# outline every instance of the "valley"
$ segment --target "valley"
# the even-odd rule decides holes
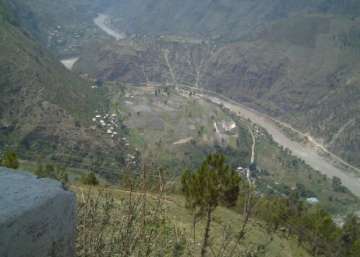
[[[199,96],[216,104],[224,106],[243,118],[248,119],[266,129],[268,133],[272,135],[274,141],[283,147],[290,150],[294,155],[303,160],[313,168],[330,177],[334,176],[339,177],[348,188],[356,195],[360,196],[360,190],[359,169],[331,152],[324,146],[316,141],[307,133],[302,132],[283,122],[270,117],[268,114],[264,114],[249,107],[249,102],[245,101],[246,105],[242,105],[240,100],[235,101],[215,92],[206,90],[206,84],[199,91],[199,84],[205,83],[203,76],[206,74],[210,64],[216,56],[221,50],[212,50],[212,54],[208,46],[200,48],[197,44],[177,43],[161,39],[154,44],[159,44],[162,50],[145,49],[146,54],[140,54],[139,60],[126,60],[122,65],[126,65],[127,62],[132,63],[136,68],[131,70],[132,74],[129,76],[128,72],[121,73],[121,77],[115,73],[119,72],[115,70],[107,74],[101,73],[102,65],[96,62],[96,71],[93,75],[104,79],[123,80],[130,82],[145,82],[151,84],[160,84],[165,82],[177,86],[194,84],[194,88],[188,87],[192,90],[205,94]],[[160,58],[154,62],[164,70],[158,71],[159,75],[154,74],[151,67],[146,66],[147,54],[155,58]],[[278,125],[279,124],[290,130],[301,138],[301,142],[297,142],[283,131]],[[125,52],[133,47],[124,42],[121,46]],[[119,64],[115,65],[104,63],[104,67],[120,69]],[[107,50],[115,49],[120,47],[110,46],[113,44],[108,42]],[[85,60],[83,60],[78,71],[84,71],[81,65],[86,65],[86,55]],[[239,99],[248,99],[252,93],[247,97],[245,92]],[[124,57],[122,52],[118,52],[119,56],[114,61]],[[182,66],[186,63],[191,64],[190,68]],[[140,61],[145,66],[136,67]],[[154,78],[159,81],[154,82],[149,82]],[[84,66],[86,70],[90,70],[88,66]],[[182,57],[178,56],[177,52],[181,53]],[[209,92],[210,96],[203,93]],[[170,51],[171,47],[175,53]],[[214,94],[220,98],[213,97]],[[347,128],[339,129],[342,131]],[[98,51],[103,51],[98,49],[94,53]]]
[[[94,120],[97,116],[116,114],[120,122],[119,128],[110,131],[117,134],[111,137],[104,125],[90,122],[89,128],[111,143],[112,147],[119,147],[125,155],[110,165],[114,166],[128,164],[136,171],[144,158],[153,158],[157,160],[157,165],[172,170],[176,174],[180,174],[184,168],[193,168],[199,165],[201,160],[209,153],[215,151],[223,151],[229,155],[229,161],[234,168],[248,166],[252,163],[258,164],[259,169],[269,170],[272,174],[272,183],[276,182],[293,188],[300,181],[321,200],[323,206],[333,210],[340,202],[333,204],[328,202],[329,193],[323,193],[309,181],[303,181],[304,174],[291,178],[289,164],[275,164],[280,155],[286,155],[285,159],[293,159],[304,161],[299,167],[321,179],[321,173],[330,179],[335,176],[340,178],[342,182],[354,195],[359,196],[359,173],[357,169],[314,141],[302,143],[312,137],[294,128],[272,112],[271,108],[264,111],[261,105],[256,105],[258,100],[251,101],[258,94],[256,87],[259,83],[267,84],[274,71],[265,72],[264,78],[252,79],[255,85],[248,84],[255,89],[240,89],[237,93],[232,86],[237,69],[228,74],[239,61],[236,56],[242,52],[242,46],[237,44],[219,44],[210,40],[199,40],[191,36],[178,36],[168,35],[148,37],[133,34],[130,39],[121,29],[117,29],[119,18],[103,12],[97,12],[89,19],[88,30],[93,26],[100,30],[85,44],[81,45],[81,51],[61,61],[66,68],[90,82],[87,90],[96,94],[103,91],[110,106],[91,114]],[[265,131],[269,140],[262,140],[254,136],[254,125]],[[290,128],[302,142],[298,142],[284,131],[278,124]],[[277,150],[279,155],[272,160],[266,156],[274,146]],[[233,131],[224,132],[224,124],[233,123],[237,125]],[[85,165],[88,167],[105,162],[101,157]],[[241,72],[241,78],[248,75],[250,71]],[[61,30],[67,30],[66,25],[60,24]],[[260,146],[262,155],[255,153]],[[350,209],[357,208],[355,201]],[[347,125],[338,136],[345,132]],[[103,174],[109,173],[104,169]]]
[[[360,3],[356,0],[141,0],[0,0],[0,160],[1,172],[15,176],[24,173],[35,181],[41,179],[45,183],[57,183],[61,191],[68,191],[77,202],[73,217],[68,221],[76,233],[69,242],[76,257],[102,257],[106,256],[133,257],[232,257],[237,256],[266,257],[358,257],[360,252]]]
[[[312,145],[304,145],[295,141],[289,137],[270,119],[264,115],[216,94],[195,88],[184,86],[164,86],[150,82],[146,85],[122,85],[118,83],[108,84],[109,91],[112,96],[111,113],[115,113],[130,132],[128,137],[122,139],[125,143],[138,151],[144,159],[156,160],[157,165],[176,174],[180,174],[184,169],[192,169],[199,165],[200,160],[213,151],[220,151],[226,153],[229,162],[234,169],[248,166],[255,162],[258,170],[246,175],[259,185],[258,191],[268,191],[260,184],[273,185],[272,191],[276,195],[286,192],[282,187],[295,188],[301,183],[313,197],[317,197],[320,201],[320,205],[335,213],[339,210],[345,211],[358,210],[359,206],[355,196],[359,195],[357,184],[358,176],[356,172],[340,167],[330,160],[321,155],[317,148]],[[344,194],[334,191],[331,185],[331,179],[335,176],[341,178],[342,184],[351,190]],[[262,174],[263,171],[270,172],[271,176]],[[129,164],[135,156],[129,155]]]
[[[317,13],[310,16],[295,15],[263,27],[261,31],[243,39],[228,43],[210,39],[201,39],[184,34],[175,35],[165,32],[160,35],[151,35],[132,34],[131,38],[118,44],[110,41],[88,45],[82,49],[83,60],[79,64],[77,72],[84,72],[103,80],[119,80],[132,83],[139,82],[154,81],[158,83],[176,83],[198,87],[219,93],[288,124],[305,134],[309,134],[332,153],[354,166],[359,166],[357,155],[359,143],[358,118],[358,110],[359,77],[357,72],[359,65],[359,47],[355,44],[347,45],[344,40],[353,34],[355,43],[359,19],[335,15],[327,15]],[[292,27],[300,28],[295,38]],[[125,20],[114,15],[113,20]],[[124,29],[123,25],[114,22],[119,28]],[[88,64],[95,59],[97,64]],[[310,26],[314,30],[307,30]]]

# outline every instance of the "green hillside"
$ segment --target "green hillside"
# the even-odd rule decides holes
[[[93,158],[99,159],[104,158],[108,161],[103,164],[109,166],[113,165],[117,168],[123,164],[122,153],[125,149],[120,145],[114,144],[112,140],[90,129],[91,119],[97,112],[106,112],[108,108],[108,102],[105,89],[92,90],[93,84],[80,79],[66,70],[50,53],[35,42],[19,27],[8,22],[8,17],[14,17],[2,6],[2,18],[0,22],[0,76],[0,150],[11,148],[17,151],[24,158],[31,159],[43,158],[54,161],[62,162],[66,165],[90,167]]]

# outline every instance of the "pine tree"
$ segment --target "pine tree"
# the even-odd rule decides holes
[[[192,210],[195,217],[206,217],[206,223],[201,252],[201,256],[206,256],[209,243],[211,224],[213,217],[213,213],[217,207],[221,204],[228,206],[234,206],[238,198],[240,178],[238,174],[225,164],[225,159],[223,155],[217,154],[208,156],[201,166],[196,172],[186,171],[182,177],[182,189],[186,199],[186,207]]]

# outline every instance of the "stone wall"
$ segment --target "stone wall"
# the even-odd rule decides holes
[[[74,194],[64,189],[61,183],[48,179],[39,179],[29,174],[21,172],[17,172],[0,167],[0,257],[70,257],[74,256],[75,214],[76,203]]]

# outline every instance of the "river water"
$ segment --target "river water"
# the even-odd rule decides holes
[[[270,119],[264,115],[240,104],[236,104],[225,101],[216,97],[205,95],[201,96],[215,103],[220,104],[236,113],[243,118],[249,119],[253,122],[266,129],[269,134],[271,134],[275,142],[292,151],[292,154],[303,160],[314,169],[330,177],[336,176],[340,178],[345,186],[354,194],[360,197],[360,180],[358,176],[343,170],[321,155],[318,151],[320,149],[315,149],[312,147],[308,147],[291,139]]]
[[[75,57],[73,58],[65,59],[61,60],[61,62],[68,70],[72,70],[73,67],[79,59],[79,57]]]
[[[110,36],[116,39],[117,40],[125,39],[126,38],[126,34],[122,32],[118,32],[113,29],[110,27],[108,22],[110,19],[111,18],[107,15],[103,14],[98,14],[98,16],[94,19],[94,23],[102,30]]]

